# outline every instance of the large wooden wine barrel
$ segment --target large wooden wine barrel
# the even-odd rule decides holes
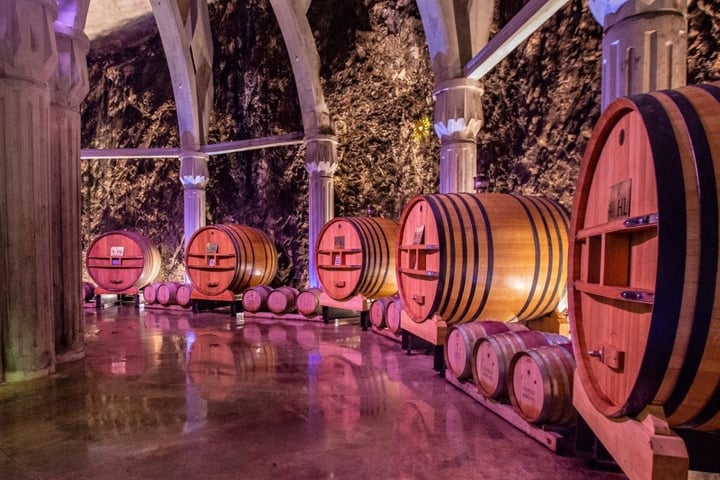
[[[226,291],[238,293],[252,286],[270,283],[277,271],[277,252],[270,238],[260,230],[248,226],[233,224],[219,224],[199,228],[189,240],[185,254],[186,273],[194,288],[203,295],[216,296]]]
[[[88,274],[101,289],[111,292],[124,292],[134,288],[141,288],[150,283],[159,275],[161,266],[161,259],[158,249],[152,245],[148,239],[138,233],[127,231],[111,231],[98,236],[90,245],[86,254],[86,266]]]
[[[462,379],[472,376],[472,354],[475,344],[482,338],[492,335],[512,330],[515,331],[527,330],[527,327],[519,323],[505,323],[494,321],[480,321],[453,325],[448,331],[446,339],[444,351],[445,357],[445,364],[450,373],[456,377]]]
[[[515,318],[525,320],[541,317],[555,308],[565,288],[568,222],[568,215],[559,204],[548,199],[505,194],[477,194],[461,193],[418,196],[411,200],[404,210],[400,224],[397,269],[398,286],[404,310],[413,321],[421,322],[436,315],[449,324],[485,319],[505,321]]]
[[[346,300],[356,295],[361,295],[372,298],[397,294],[397,285],[395,269],[395,256],[398,225],[394,220],[372,217],[346,217],[332,219],[323,228],[319,234],[316,247],[316,263],[318,277],[326,294],[337,301]]]
[[[720,430],[720,294],[718,189],[720,178],[720,84],[687,87],[618,99],[609,105],[594,129],[583,160],[573,210],[569,286],[569,310],[576,347],[577,372],[592,404],[608,417],[633,416],[650,404],[663,406],[670,425],[705,430]]]
[[[508,383],[508,391],[511,403],[516,411],[528,422],[542,424],[569,424],[575,417],[575,411],[572,401],[573,377],[575,366],[572,344],[568,344],[538,347],[518,353],[512,358],[510,366],[510,379]]]
[[[535,331],[507,331],[482,338],[477,342],[473,350],[472,365],[473,378],[480,392],[484,395],[491,398],[498,398],[507,395],[507,381],[510,370],[510,362],[515,354],[533,348],[549,345],[556,345],[570,342],[568,338],[558,334]]]

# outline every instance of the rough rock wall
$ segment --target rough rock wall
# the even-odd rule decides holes
[[[478,138],[478,172],[487,175],[490,191],[545,196],[558,200],[569,209],[571,205],[580,162],[585,146],[600,112],[600,91],[601,29],[588,10],[585,1],[573,0],[551,18],[483,79],[485,90],[484,100],[485,124]],[[507,18],[502,12],[496,12],[496,25],[500,26],[498,17]]]
[[[308,13],[320,54],[325,95],[339,139],[340,165],[334,179],[337,216],[362,215],[369,204],[380,215],[397,219],[411,196],[436,191],[439,143],[432,130],[432,73],[416,3],[410,0],[314,0]],[[546,195],[571,207],[578,169],[585,146],[599,114],[600,86],[600,29],[588,11],[584,0],[573,0],[483,79],[485,123],[478,140],[479,171],[488,175],[491,191]],[[215,111],[209,134],[209,144],[300,131],[302,127],[294,82],[283,40],[267,0],[232,0],[210,4],[211,23],[215,36]],[[175,108],[159,35],[151,22],[137,32],[94,42],[89,58],[91,91],[83,106],[83,148],[178,147]],[[207,190],[208,223],[234,221],[263,229],[273,238],[281,254],[281,270],[274,283],[303,286],[307,276],[307,182],[302,147],[285,147],[212,157],[209,163],[211,180]],[[148,236],[162,250],[164,279],[182,277],[182,188],[177,178],[178,160],[164,160],[100,160],[83,162],[83,235],[85,248],[99,233],[118,228],[133,229]],[[714,0],[690,0],[688,83],[720,79],[720,8]],[[524,1],[497,2],[494,31],[510,19]]]

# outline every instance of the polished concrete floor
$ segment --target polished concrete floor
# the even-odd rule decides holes
[[[420,352],[407,356],[398,343],[344,320],[332,324],[230,316],[226,313],[189,313],[122,307],[86,311],[87,356],[84,360],[64,365],[50,378],[25,383],[0,385],[0,480],[50,479],[404,479],[622,479],[623,475],[590,469],[585,459],[554,454],[449,384],[432,369],[432,357]]]

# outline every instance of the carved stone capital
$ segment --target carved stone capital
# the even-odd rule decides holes
[[[8,77],[46,85],[56,68],[57,55],[53,23],[57,15],[57,5],[55,0],[0,0],[0,77]]]
[[[201,152],[182,152],[180,155],[181,164],[180,169],[180,180],[185,189],[204,189],[208,183],[209,173],[207,163],[209,156]]]
[[[481,100],[484,90],[479,82],[475,80],[462,78],[450,80],[437,85],[434,94],[435,99],[434,128],[437,135],[442,139],[447,137],[474,140],[482,127],[484,119]]]
[[[306,149],[305,156],[305,167],[310,174],[325,176],[332,176],[336,170],[338,165],[337,156],[337,137],[330,135],[317,134],[310,138],[306,137],[305,140]]]
[[[51,103],[61,105],[78,111],[81,103],[89,91],[89,83],[87,69],[87,54],[89,50],[89,41],[84,32],[55,21],[55,29],[58,58],[57,68],[51,79]]]
[[[675,11],[684,13],[687,9],[687,0],[588,0],[588,5],[590,10],[597,22],[605,28],[608,28],[614,24],[630,16],[652,12],[665,11]]]

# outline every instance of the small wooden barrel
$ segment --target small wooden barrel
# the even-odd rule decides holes
[[[316,263],[318,277],[326,294],[335,300],[342,301],[357,295],[375,298],[397,294],[397,284],[395,270],[395,247],[398,229],[398,224],[394,220],[371,217],[346,217],[332,219],[323,228],[319,234],[316,247]]]
[[[95,285],[90,282],[84,281],[82,285],[82,302],[89,302],[93,299],[95,295],[94,290],[95,292]]]
[[[474,347],[472,361],[472,370],[475,383],[482,394],[491,398],[498,398],[507,395],[507,381],[510,368],[510,362],[515,354],[533,348],[549,345],[556,345],[571,342],[568,338],[562,335],[537,331],[508,331],[483,338],[478,341]]]
[[[377,329],[381,330],[386,328],[386,315],[387,307],[392,300],[392,297],[384,297],[373,300],[371,304],[369,311],[369,315],[370,323]]]
[[[575,368],[572,343],[560,345],[539,347],[515,354],[510,365],[510,379],[508,383],[508,391],[511,403],[516,411],[528,422],[542,424],[570,424],[575,418],[575,411],[572,401],[573,375]]]
[[[142,291],[143,297],[144,302],[148,304],[154,304],[157,300],[157,290],[162,283],[163,282],[154,282],[145,286]]]
[[[503,321],[539,318],[555,309],[565,286],[568,239],[568,215],[558,203],[548,199],[506,194],[477,194],[462,193],[415,196],[404,209],[400,223],[397,268],[398,287],[404,310],[413,321],[421,322],[436,315],[449,324],[472,321],[484,317]]]
[[[176,302],[179,306],[186,307],[190,306],[192,302],[191,296],[192,290],[192,286],[188,284],[181,284],[177,287],[176,294]]]
[[[573,208],[570,279],[568,295],[571,324],[576,346],[577,373],[589,398],[598,411],[610,417],[635,416],[648,405],[662,405],[670,425],[709,431],[720,430],[720,212],[718,208],[720,160],[720,83],[687,87],[617,99],[609,105],[596,125],[584,156]]]
[[[392,297],[386,308],[386,315],[385,320],[387,329],[396,336],[400,336],[402,332],[401,325],[401,317],[402,305],[398,297]]]
[[[267,303],[268,309],[272,312],[277,314],[290,313],[296,310],[296,299],[300,291],[292,287],[284,286],[273,290],[268,296]]]
[[[257,285],[244,291],[242,298],[242,304],[244,309],[249,312],[258,312],[267,309],[267,302],[269,294],[272,292],[272,288],[266,285]]]
[[[318,288],[310,288],[300,292],[296,299],[296,307],[298,312],[303,315],[308,316],[318,315],[322,313],[322,306],[320,303],[320,297],[322,290]]]
[[[180,285],[183,285],[179,282],[163,282],[157,289],[156,296],[158,303],[165,306],[176,303],[177,291]]]
[[[134,288],[141,288],[151,283],[160,274],[161,260],[159,252],[144,236],[128,231],[111,231],[99,236],[91,243],[86,255],[86,266],[88,273],[99,288],[111,292],[124,292]]]
[[[444,350],[445,356],[445,365],[452,375],[460,379],[467,378],[472,376],[472,355],[475,344],[482,338],[499,333],[510,331],[522,331],[528,329],[524,325],[517,323],[506,323],[488,320],[452,325],[448,331]]]
[[[250,287],[270,283],[277,271],[277,252],[269,237],[259,230],[248,226],[233,224],[220,224],[199,228],[189,240],[185,255],[186,273],[193,287],[200,293],[207,296],[217,296],[225,292],[239,293]]]

